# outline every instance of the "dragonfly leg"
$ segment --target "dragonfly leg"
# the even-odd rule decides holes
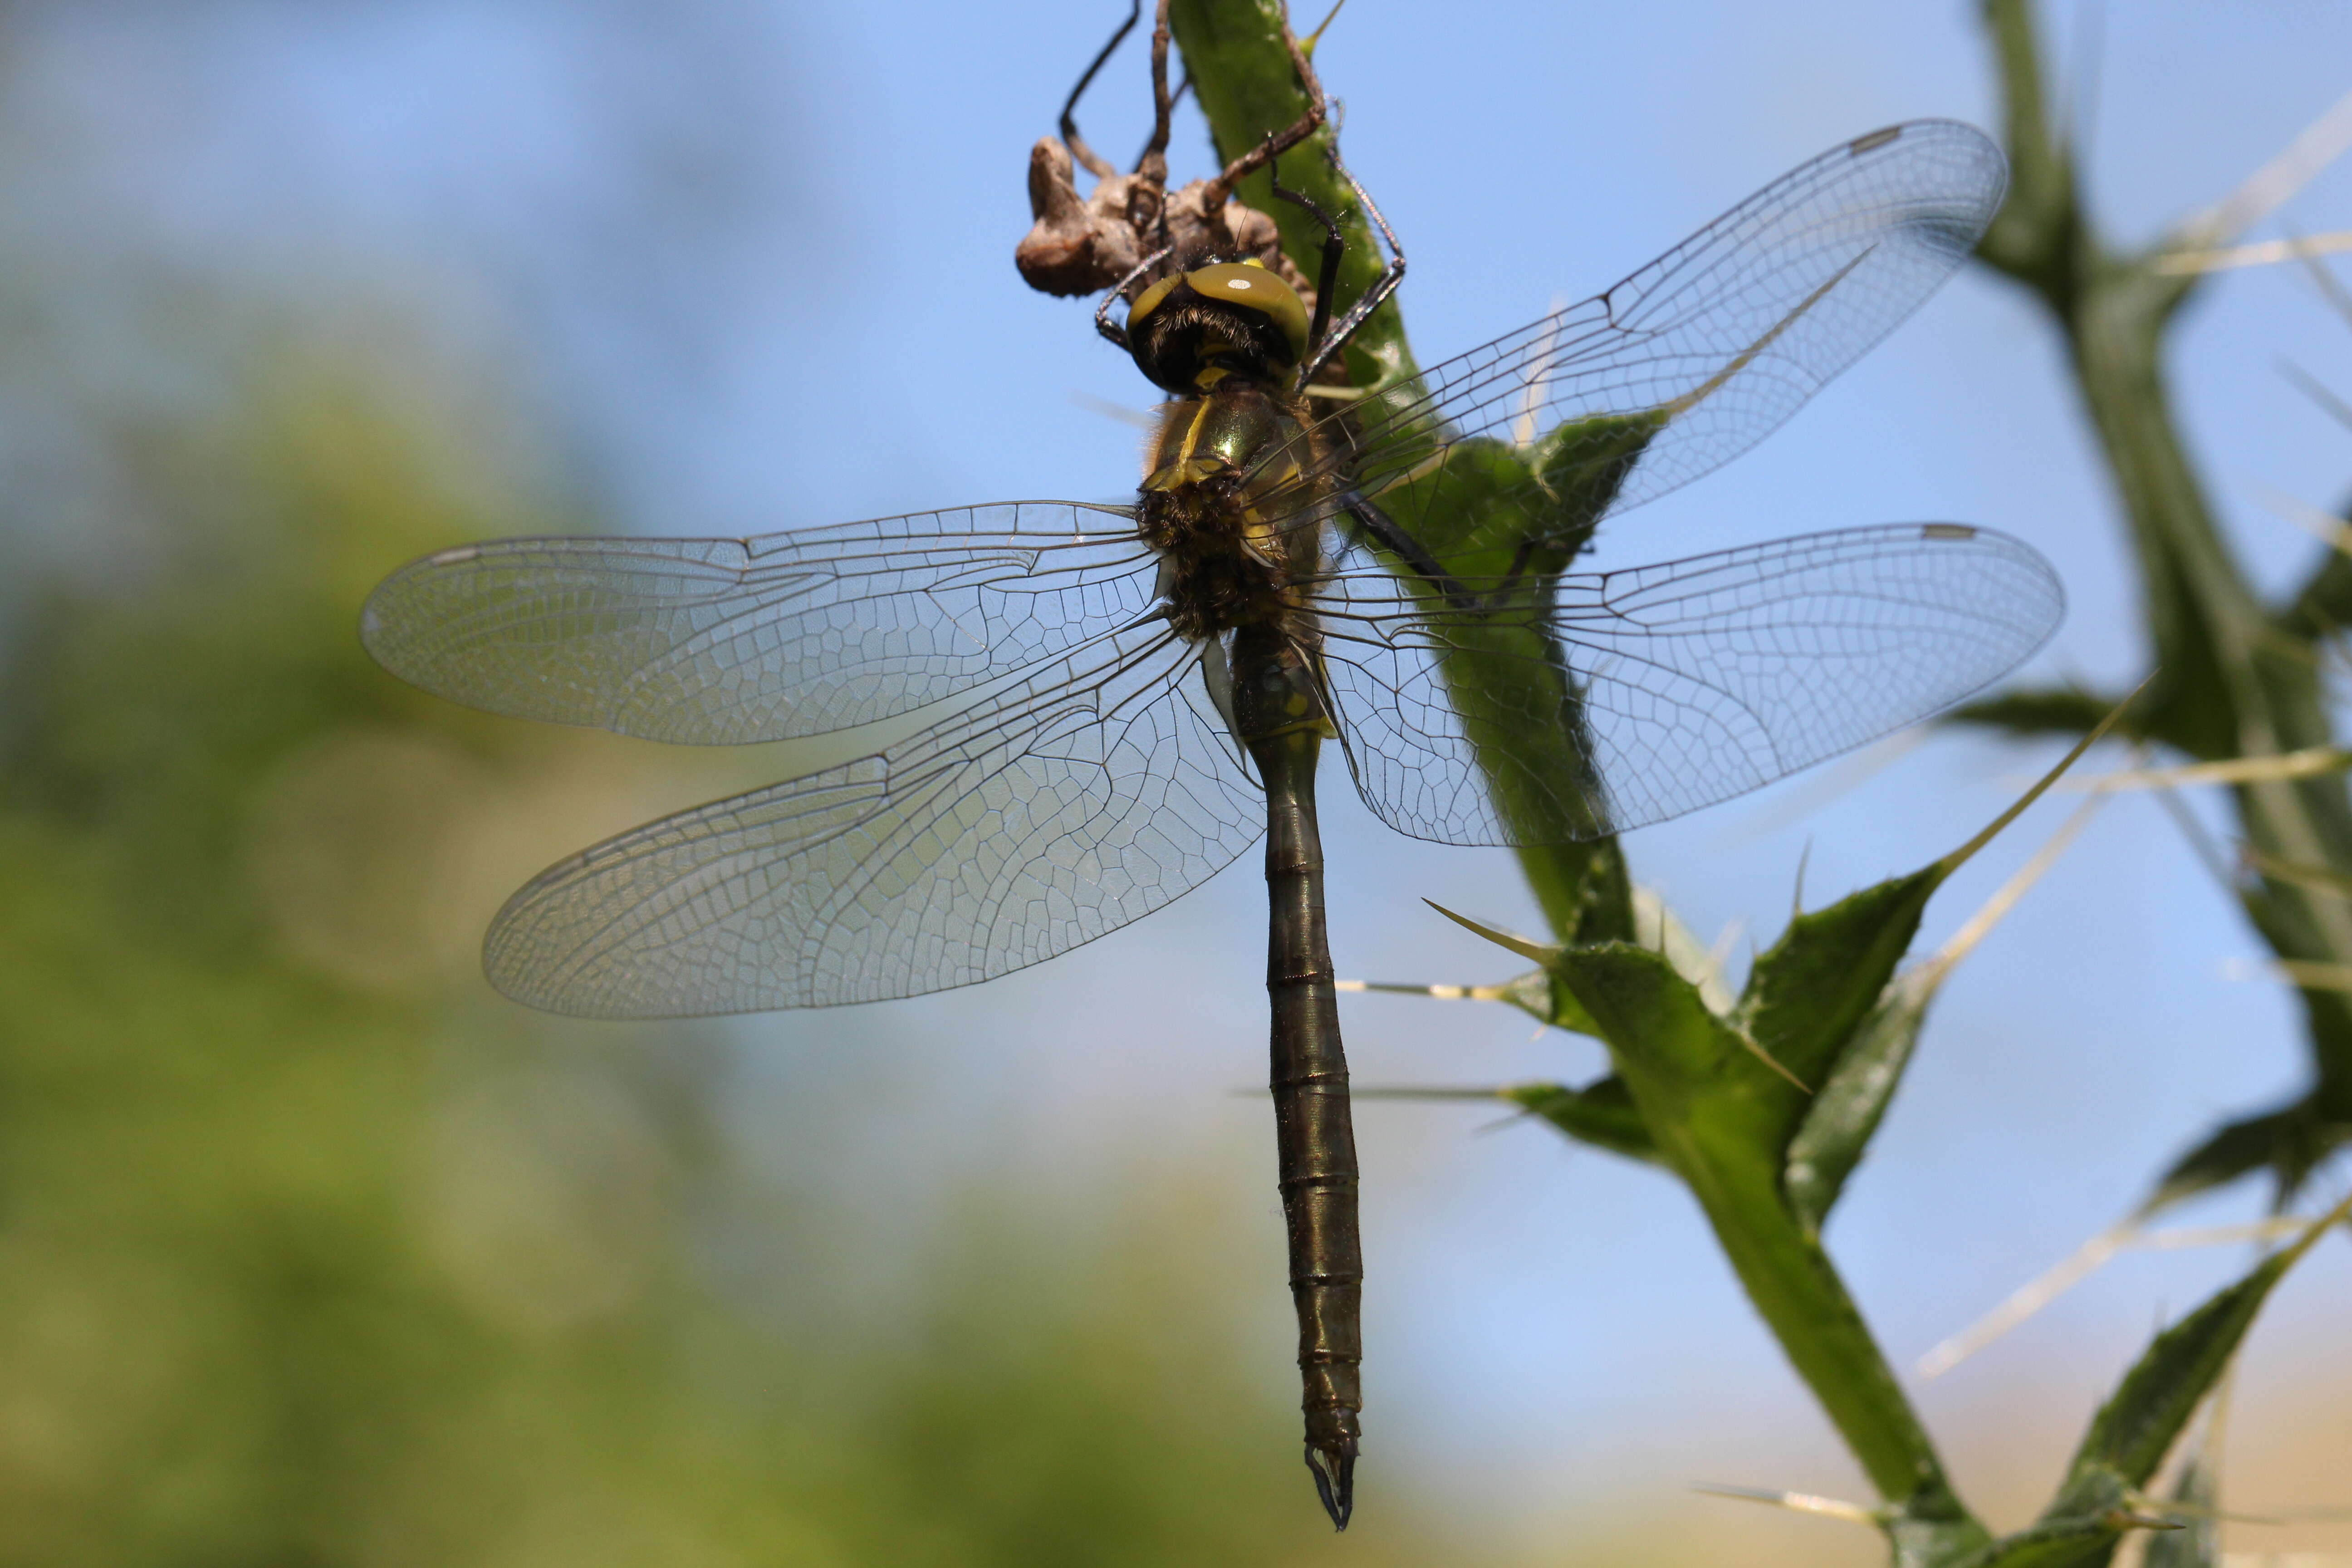
[[[1528,562],[1538,544],[1553,544],[1551,540],[1529,537],[1521,539],[1515,550],[1511,563],[1493,592],[1487,595],[1485,608],[1499,608],[1517,586]]]
[[[1330,321],[1328,301],[1336,289],[1339,264],[1345,249],[1344,234],[1336,221],[1307,195],[1286,189],[1275,180],[1274,195],[1305,208],[1327,232],[1320,268],[1315,320],[1309,336],[1309,346],[1296,384],[1303,392],[1336,353],[1341,352],[1375,310],[1393,293],[1405,273],[1405,261],[1392,233],[1363,189],[1339,160],[1335,139],[1328,153],[1335,169],[1345,178],[1388,245],[1392,258],[1382,272],[1334,326]]]
[[[1115,283],[1099,303],[1095,319],[1098,333],[1124,351],[1129,349],[1130,342],[1124,328],[1110,319],[1109,312],[1112,306],[1125,300],[1129,289],[1165,260],[1172,252],[1173,247],[1164,247],[1143,259]]]
[[[1349,499],[1345,509],[1374,543],[1402,559],[1415,574],[1437,587],[1455,608],[1476,610],[1483,603],[1435,559],[1423,543],[1371,500],[1359,496]]]
[[[1273,195],[1302,207],[1326,232],[1316,281],[1316,304],[1307,336],[1306,353],[1297,386],[1303,391],[1307,374],[1328,358],[1321,350],[1330,324],[1331,302],[1337,285],[1339,269],[1346,250],[1345,236],[1338,222],[1307,195],[1284,187],[1279,182],[1278,159],[1269,158],[1267,165]]]
[[[1297,121],[1237,157],[1208,184],[1203,207],[1211,212],[1221,206],[1238,182],[1310,136],[1324,124],[1328,114],[1327,100],[1311,64],[1290,28],[1286,16],[1284,22],[1285,40],[1297,75],[1307,100],[1307,107]],[[1165,28],[1167,0],[1160,0],[1162,25]]]
[[[1548,539],[1523,539],[1517,547],[1511,563],[1490,594],[1478,595],[1444,568],[1416,538],[1370,500],[1357,497],[1349,499],[1345,509],[1374,543],[1398,556],[1416,574],[1438,588],[1454,609],[1475,613],[1497,610],[1507,604],[1523,579],[1529,560],[1538,547],[1557,542]]]
[[[1172,35],[1170,18],[1170,0],[1157,0],[1151,46],[1151,72],[1154,98],[1154,129],[1138,163],[1137,174],[1164,187],[1167,169],[1166,152],[1171,137],[1175,99],[1168,87],[1168,55]]]
[[[1094,79],[1139,20],[1141,0],[1131,0],[1129,16],[1112,35],[1077,80],[1061,111],[1058,123],[1063,141],[1078,163],[1098,178],[1114,177],[1118,171],[1092,150],[1081,137],[1075,120],[1075,109]]]
[[[1321,343],[1303,374],[1302,387],[1331,355],[1342,350],[1374,311],[1396,290],[1406,272],[1406,259],[1393,232],[1371,197],[1341,160],[1336,135],[1326,151],[1333,168],[1344,178],[1386,245],[1391,259],[1380,277],[1338,321],[1327,343]]]

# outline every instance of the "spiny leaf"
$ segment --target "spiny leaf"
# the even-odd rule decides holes
[[[1872,1138],[1911,1058],[1928,1005],[1936,992],[1935,977],[1904,975],[1889,984],[1875,1007],[1854,1032],[1850,1045],[1815,1096],[1789,1145],[1784,1183],[1790,1209],[1808,1234],[1816,1236]]]
[[[1969,1515],[1939,1476],[1923,1483],[1901,1507],[1888,1514],[1881,1523],[1892,1548],[1891,1568],[1946,1568],[1990,1547],[1992,1538],[1988,1531]]]
[[[2310,1225],[2301,1238],[2263,1261],[2240,1280],[2221,1289],[2179,1323],[2157,1336],[2095,1417],[2070,1468],[2068,1479],[2044,1521],[2094,1517],[2114,1510],[2117,1497],[2145,1486],[2221,1373],[2274,1287],[2328,1228],[2352,1215],[2352,1196]]]
[[[1954,709],[1944,721],[1996,729],[2020,737],[2057,734],[2079,736],[2092,730],[2118,705],[2116,699],[2073,686],[2038,690],[2012,691]]]
[[[1798,917],[1754,968],[1738,1017],[1764,1050],[1823,1091],[1793,1107],[1774,1147],[1784,1155],[1790,1208],[1809,1233],[1816,1233],[1877,1126],[1909,1060],[1924,1013],[1945,970],[1966,946],[1907,982],[1893,978],[1930,900],[1948,876],[2052,786],[2117,721],[2125,709],[2120,704],[2107,711],[2063,758],[1966,845],[1918,871],[1865,889],[1824,910]],[[2048,851],[1987,909],[1990,919],[2047,865]]]
[[[1547,972],[1544,975],[1548,1009],[1543,1016],[1544,1021],[1555,1027],[1592,1037],[1599,1037],[1599,1027],[1571,990]]]
[[[2109,1563],[2125,1532],[2133,1529],[2168,1529],[2169,1521],[2134,1513],[2125,1498],[2123,1489],[2117,1488],[2114,1503],[2093,1511],[2047,1519],[2002,1539],[1974,1555],[1959,1559],[1950,1568],[2102,1568]]]
[[[2217,1568],[2220,1561],[2219,1500],[2218,1481],[2200,1454],[2191,1457],[2166,1500],[2179,1507],[2164,1510],[2182,1522],[2183,1529],[2154,1535],[2147,1543],[2143,1568]]]
[[[1569,1136],[1623,1156],[1653,1163],[1664,1163],[1622,1079],[1612,1073],[1580,1089],[1557,1084],[1527,1084],[1503,1090],[1503,1096],[1549,1122]]]
[[[1596,1023],[1655,1139],[1664,1141],[1670,1130],[1705,1144],[1710,1158],[1777,1161],[1775,1132],[1803,1091],[1779,1075],[1743,1031],[1708,1008],[1701,990],[1657,952],[1627,942],[1563,950],[1549,965]]]
[[[1927,902],[1947,874],[1940,862],[1917,872],[1865,889],[1820,910],[1800,915],[1753,967],[1738,1016],[1759,1046],[1801,1079],[1818,1088],[1849,1050],[1856,1029],[1872,1013],[1916,932]],[[1776,1152],[1785,1148],[1809,1108],[1802,1100],[1790,1102],[1788,1122],[1772,1142]]]
[[[1791,1210],[1809,1235],[1816,1235],[1882,1119],[1914,1052],[1926,1011],[1943,981],[2058,859],[2102,804],[2096,795],[2078,807],[2055,834],[1972,915],[1943,947],[1926,963],[1888,983],[1872,1011],[1854,1030],[1789,1144],[1784,1180]]]
[[[2179,1158],[2162,1177],[2139,1212],[2149,1215],[2200,1194],[2228,1184],[2256,1171],[2271,1170],[2278,1184],[2280,1203],[2292,1198],[2313,1170],[2334,1152],[2352,1142],[2352,1120],[2330,1114],[2315,1091],[2281,1109],[2228,1123]]]

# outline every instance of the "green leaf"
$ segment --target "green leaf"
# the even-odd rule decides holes
[[[2162,1177],[2139,1212],[2150,1215],[2258,1171],[2271,1171],[2278,1184],[2280,1202],[2290,1200],[2311,1173],[2333,1152],[2352,1142],[2352,1121],[2329,1113],[2315,1091],[2281,1109],[2228,1123],[2179,1157]]]
[[[1927,1007],[1958,954],[1941,958],[1906,976],[1889,978],[1915,932],[1928,899],[1948,875],[2006,826],[2119,721],[2126,705],[2117,703],[2099,718],[2070,752],[1966,845],[1916,873],[1879,884],[1812,916],[1799,917],[1752,975],[1741,1016],[1764,1047],[1796,1071],[1820,1075],[1819,1091],[1803,1106],[1785,1144],[1784,1183],[1790,1210],[1808,1235],[1815,1237],[1879,1125],[1914,1052]],[[1865,986],[1877,987],[1865,1011],[1855,1005]]]
[[[1851,1044],[1814,1098],[1788,1148],[1783,1182],[1791,1210],[1808,1235],[1816,1236],[1877,1128],[1910,1060],[1938,976],[1924,971],[1895,980],[1854,1034]]]
[[[1684,1133],[1751,1151],[1763,1147],[1757,1128],[1769,1125],[1781,1100],[1799,1093],[1757,1060],[1738,1028],[1708,1009],[1697,987],[1678,973],[1663,954],[1630,943],[1613,942],[1560,951],[1550,964],[1597,1025],[1655,1132],[1670,1124]]]
[[[1984,1568],[2092,1568],[2107,1561],[2125,1531],[2156,1522],[2139,1504],[2139,1489],[2146,1486],[2231,1359],[2271,1291],[2326,1230],[2352,1214],[2351,1197],[2312,1224],[2298,1240],[2261,1262],[2242,1279],[2217,1292],[2180,1322],[2158,1334],[2092,1421],[2057,1497],[2033,1528],[2000,1542]]]
[[[1929,899],[1948,873],[1941,860],[1923,869],[1862,890],[1820,910],[1799,915],[1754,966],[1737,1016],[1759,1047],[1809,1086],[1821,1086],[1849,1051],[1858,1028],[1874,1011],[1914,936]],[[1769,1146],[1776,1156],[1784,1153],[1812,1102],[1801,1100],[1790,1102],[1787,1121],[1775,1131]]]
[[[1592,1033],[1579,1006],[1544,969],[1538,968],[1488,987],[1470,988],[1470,994],[1475,999],[1496,1000],[1516,1008],[1547,1025],[1586,1034]],[[1567,1020],[1560,1016],[1563,1003],[1569,1011]]]
[[[2120,1499],[2114,1507],[2098,1514],[2043,1521],[2006,1537],[1973,1556],[1961,1559],[1953,1568],[2098,1568],[2109,1562],[2125,1531],[2131,1527],[2130,1517]]]
[[[1707,1007],[1698,989],[1659,953],[1624,942],[1560,950],[1551,965],[1597,1023],[1661,1161],[1681,1176],[1701,1205],[1743,1286],[1885,1498],[1899,1500],[1944,1484],[1933,1448],[1828,1258],[1794,1225],[1781,1192],[1777,1134],[1801,1092],[1765,1066],[1742,1031]]]
[[[2220,1562],[2219,1482],[2201,1452],[2191,1456],[2166,1500],[2177,1506],[2164,1510],[2183,1524],[2180,1530],[2155,1534],[2148,1542],[2144,1558],[2144,1568],[2217,1568]]]
[[[2060,735],[2077,736],[2092,731],[2117,707],[2120,700],[2074,687],[2013,691],[1959,707],[1948,714],[1945,722],[1979,725],[2020,736]]]
[[[1574,1139],[1623,1156],[1653,1163],[1663,1163],[1662,1157],[1622,1079],[1612,1074],[1580,1089],[1559,1084],[1531,1083],[1502,1090],[1502,1096],[1544,1120]]]
[[[2271,1292],[2329,1225],[2340,1220],[2352,1204],[2347,1204],[2315,1224],[2302,1238],[2258,1264],[2244,1279],[2221,1289],[2180,1322],[2158,1334],[2094,1420],[2072,1467],[2078,1475],[2102,1469],[2115,1473],[2133,1489],[2146,1485],[2224,1367]]]
[[[1540,969],[1503,984],[1498,998],[1553,1027],[1598,1038],[1599,1027],[1568,987],[1548,970]]]
[[[1946,1568],[1990,1547],[1992,1538],[1985,1527],[1969,1516],[1948,1486],[1938,1480],[1920,1486],[1902,1507],[1886,1515],[1882,1524],[1891,1544],[1891,1568]]]
[[[2352,558],[2339,547],[2325,547],[2303,586],[2274,618],[2280,631],[2309,644],[2339,635],[2352,625]]]

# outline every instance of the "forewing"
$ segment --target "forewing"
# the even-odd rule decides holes
[[[1198,653],[1155,621],[1091,641],[883,753],[671,816],[597,846],[546,871],[510,899],[486,939],[485,964],[492,982],[511,998],[562,1014],[614,1018],[675,1016],[851,1003],[909,995],[983,981],[1065,952],[1160,908],[1225,866],[1262,831],[1264,798],[1239,768],[1204,704],[1187,700]]]
[[[2063,591],[2050,565],[2020,541],[1959,524],[1908,524],[1817,534],[1666,563],[1522,586],[1498,607],[1465,607],[1372,571],[1335,581],[1326,601],[1327,667],[1346,751],[1363,799],[1386,823],[1412,836],[1457,844],[1559,843],[1643,826],[1746,792],[1937,711],[2007,672],[2047,638],[2063,611]]]
[[[1139,616],[1153,601],[1155,563],[1123,510],[1067,502],[1017,502],[918,514],[742,539],[551,538],[502,541],[447,550],[404,567],[375,588],[362,613],[362,641],[387,670],[435,694],[494,713],[591,726],[675,743],[739,743],[809,736],[908,712],[1027,666]]]
[[[1920,121],[1889,128],[1841,145],[1784,176],[1605,292],[1424,372],[1401,387],[1322,422],[1322,447],[1347,449],[1359,486],[1442,556],[1499,530],[1580,542],[1603,516],[1642,503],[1709,471],[1762,438],[1929,296],[1967,258],[1998,207],[2007,179],[2000,151],[1979,131],[1955,121]],[[1520,492],[1494,517],[1495,492]]]

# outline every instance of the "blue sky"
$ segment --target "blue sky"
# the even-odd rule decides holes
[[[498,394],[552,480],[635,531],[740,533],[999,498],[1112,499],[1133,486],[1135,434],[1083,401],[1144,406],[1150,391],[1071,303],[1026,293],[1012,271],[1027,149],[1117,13],[1106,4],[798,8],[755,0],[387,0],[331,5],[21,5],[10,103],[19,263],[126,275],[155,262],[324,310],[370,300],[452,366],[497,365]],[[1788,167],[1864,129],[1927,114],[1992,123],[1985,51],[1960,2],[1422,7],[1352,0],[1318,58],[1346,110],[1349,154],[1411,252],[1403,308],[1425,361],[1474,344],[1611,282]],[[1603,1486],[1670,1500],[1693,1478],[1854,1492],[1858,1486],[1738,1294],[1685,1200],[1659,1178],[1475,1112],[1382,1106],[1363,1111],[1375,1454],[1448,1476],[1464,1507],[1535,1521]],[[1906,1360],[2120,1213],[2183,1142],[2294,1083],[2299,1046],[2284,996],[2223,973],[2256,949],[2151,803],[2117,804],[1947,990],[1911,1082],[1832,1234],[1893,1352]],[[880,1238],[773,1266],[886,1298],[896,1257],[940,1223],[935,1194],[980,1171],[1080,1206],[1128,1165],[1234,1171],[1237,1289],[1264,1295],[1270,1377],[1283,1370],[1277,1228],[1264,1102],[1232,1092],[1263,1079],[1262,892],[1249,858],[1175,908],[1056,963],[971,992],[835,1014],[748,1019],[736,1125],[751,1155]],[[2116,682],[2139,668],[2128,562],[2048,331],[2012,291],[1969,274],[1752,455],[1610,526],[1600,556],[1620,565],[1822,528],[1930,518],[1989,523],[2030,539],[2059,565],[2074,609],[2033,672]],[[2045,17],[2086,142],[2100,219],[2135,241],[2222,195],[2352,85],[2352,10],[2322,0],[2148,1]],[[2045,753],[1943,736],[1824,802],[1826,771],[1629,839],[1633,864],[1706,937],[1736,920],[1768,942],[1789,907],[1801,855],[1812,903],[1941,854],[1997,812]],[[2291,581],[2312,548],[2263,498],[2334,506],[2352,484],[2352,440],[2278,374],[2284,358],[2352,395],[2352,333],[2291,268],[2219,280],[2179,337],[2173,368],[2198,458],[2262,577]],[[1511,970],[1420,900],[1535,927],[1506,856],[1407,842],[1341,799],[1328,805],[1334,950],[1343,974],[1397,979],[1489,980]],[[2081,1416],[2160,1310],[2179,1311],[2236,1262],[2210,1254],[2128,1262],[1927,1396],[1959,1425],[2021,1399],[2055,1414],[2026,1475],[2051,1476]],[[1359,1082],[1479,1082],[1590,1074],[1595,1054],[1499,1010],[1360,998],[1345,1014]],[[71,556],[73,509],[40,395],[17,384],[7,463],[48,477],[19,545]],[[94,384],[161,395],[136,328],[94,310],[54,326]],[[2282,1382],[2352,1287],[2352,1267],[2324,1255],[2265,1330]],[[2056,824],[2044,805],[1937,900],[1925,941],[1940,941]],[[1140,144],[1143,58],[1131,49],[1099,82],[1084,121],[1097,147]],[[2352,171],[2320,178],[2261,234],[2352,227]],[[1195,120],[1174,148],[1180,178],[1206,169]],[[888,1170],[880,1196],[851,1197],[845,1176]],[[1960,1448],[1990,1483],[2016,1458]]]

